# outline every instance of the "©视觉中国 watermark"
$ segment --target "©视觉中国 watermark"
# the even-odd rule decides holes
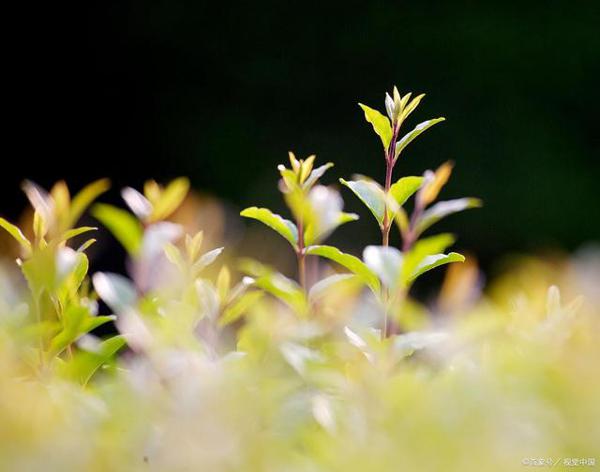
[[[521,462],[523,466],[544,467],[555,467],[561,465],[567,467],[596,467],[596,458],[572,458],[560,458],[556,459],[552,458],[523,458]]]

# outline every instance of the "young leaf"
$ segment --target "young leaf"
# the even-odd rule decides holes
[[[444,217],[467,209],[481,207],[482,203],[480,199],[474,198],[461,198],[452,200],[439,202],[424,212],[417,227],[417,233],[420,234]]]
[[[96,204],[92,209],[92,215],[101,222],[104,226],[108,228],[118,241],[121,243],[128,253],[133,255],[137,254],[141,246],[143,232],[142,227],[138,220],[128,212],[113,206],[105,204]]]
[[[396,144],[394,161],[396,161],[403,150],[415,139],[422,133],[434,125],[445,120],[445,118],[441,117],[439,118],[433,119],[423,122],[416,126],[413,130],[408,133],[401,139]]]
[[[341,252],[340,250],[332,246],[320,245],[315,246],[311,246],[306,249],[306,254],[320,256],[329,259],[341,265],[359,277],[362,281],[366,283],[373,292],[378,293],[380,288],[380,284],[377,276],[365,263],[355,256]]]
[[[360,103],[359,106],[363,109],[366,119],[372,126],[377,135],[379,135],[383,144],[384,149],[388,149],[390,143],[393,137],[393,133],[389,119],[378,111]]]
[[[402,206],[420,187],[423,181],[423,177],[417,176],[410,176],[401,178],[395,183],[390,187],[390,192],[392,196],[399,206]]]
[[[316,183],[318,179],[322,177],[326,171],[334,165],[333,163],[327,163],[313,170],[309,176],[303,184],[304,189],[309,189]]]
[[[298,231],[294,223],[284,218],[277,214],[272,213],[269,209],[265,208],[250,207],[242,211],[239,215],[249,218],[256,219],[274,230],[282,236],[296,249],[298,242]]]
[[[452,252],[448,254],[439,254],[427,256],[424,259],[417,267],[415,271],[410,275],[410,281],[414,280],[421,275],[426,272],[432,269],[445,264],[456,262],[464,262],[465,257],[458,253]]]
[[[380,226],[383,225],[385,202],[385,194],[382,188],[377,183],[367,180],[347,181],[340,178],[340,182],[351,190],[368,208],[376,219]]]

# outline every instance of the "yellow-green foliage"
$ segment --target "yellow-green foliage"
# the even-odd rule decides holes
[[[323,243],[334,229],[359,217],[345,212],[338,189],[318,183],[332,164],[315,167],[315,156],[299,160],[290,152],[290,168],[279,166],[281,190],[293,221],[258,206],[241,211],[243,216],[260,221],[287,240],[298,260],[298,281],[256,260],[237,258],[200,231],[188,233],[173,215],[184,201],[190,184],[180,178],[163,187],[150,180],[142,192],[127,187],[121,193],[130,211],[97,202],[90,211],[128,251],[128,275],[91,271],[87,253],[93,238],[73,249],[71,240],[95,228],[75,226],[85,209],[109,187],[106,180],[95,182],[72,199],[64,182],[47,192],[29,181],[23,187],[34,209],[30,227],[22,229],[0,218],[0,225],[18,246],[20,258],[0,264],[0,470],[171,471],[511,471],[550,461],[557,468],[565,468],[568,460],[600,460],[600,254],[592,250],[551,262],[525,258],[483,290],[477,265],[456,252],[444,253],[455,241],[453,234],[422,235],[441,218],[481,204],[474,198],[436,202],[453,169],[449,162],[435,170],[391,181],[394,164],[412,140],[442,119],[428,120],[399,140],[400,127],[423,99],[395,91],[385,99],[388,118],[368,106],[360,105],[383,144],[387,178],[383,186],[365,176],[340,181],[363,202],[381,229],[382,245],[367,245],[361,258]],[[425,306],[411,297],[411,285],[425,272],[450,263],[440,294]],[[389,234],[396,225],[402,238],[402,248],[390,246]],[[113,335],[98,337],[98,327],[111,322]],[[410,214],[404,207],[414,197]]]

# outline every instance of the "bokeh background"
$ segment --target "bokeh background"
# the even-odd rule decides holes
[[[597,1],[481,2],[462,0],[451,2],[413,1],[321,2],[313,6],[271,1],[241,3],[125,0],[47,6],[35,11],[23,4],[10,28],[15,30],[5,58],[5,112],[9,122],[0,193],[0,214],[15,219],[26,204],[18,185],[26,177],[46,186],[63,177],[75,190],[94,178],[109,176],[116,187],[107,198],[116,202],[121,185],[138,185],[151,176],[161,181],[187,174],[196,190],[220,196],[233,210],[256,204],[284,211],[276,189],[276,164],[285,161],[289,148],[301,156],[315,152],[321,160],[336,162],[325,183],[359,172],[381,179],[384,169],[378,141],[356,105],[358,100],[383,110],[383,93],[396,84],[402,92],[427,92],[427,97],[407,125],[442,115],[448,119],[413,143],[398,166],[396,176],[417,174],[450,158],[456,161],[455,173],[443,197],[480,196],[486,208],[452,217],[442,227],[460,233],[459,247],[476,254],[485,266],[503,254],[559,248],[571,250],[600,237],[599,199],[600,136],[598,120],[600,105],[600,5]],[[377,228],[352,196],[344,191],[347,208],[363,215],[362,221],[339,229],[334,241],[350,252],[378,240]]]

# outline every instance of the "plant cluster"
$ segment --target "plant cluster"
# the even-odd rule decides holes
[[[323,243],[336,228],[359,218],[345,211],[339,190],[319,183],[333,164],[315,165],[315,155],[302,160],[289,153],[289,168],[281,165],[279,187],[292,219],[287,219],[265,208],[247,207],[240,215],[262,222],[288,241],[297,259],[297,281],[254,259],[235,259],[201,232],[187,232],[174,216],[189,192],[189,182],[182,177],[163,186],[150,179],[141,191],[128,187],[120,193],[128,209],[95,202],[110,186],[105,179],[94,182],[72,197],[64,181],[47,191],[28,181],[22,186],[33,208],[29,224],[19,227],[0,217],[0,226],[18,243],[20,255],[15,264],[0,264],[0,470],[363,470],[509,470],[519,468],[524,458],[541,456],[593,458],[600,440],[597,400],[600,388],[596,373],[600,352],[597,291],[580,281],[598,267],[597,254],[562,263],[557,267],[531,260],[495,284],[488,297],[482,297],[477,268],[471,261],[450,266],[437,302],[428,307],[410,298],[411,284],[426,271],[465,259],[461,254],[445,251],[455,242],[452,234],[423,235],[444,216],[481,205],[478,199],[437,200],[452,171],[451,162],[417,176],[393,177],[393,170],[409,144],[443,117],[423,122],[402,136],[401,128],[423,98],[393,91],[385,100],[386,115],[362,104],[361,108],[384,146],[385,184],[364,176],[339,181],[363,202],[381,229],[381,244],[366,246],[361,258]],[[77,224],[89,206],[91,216],[104,225],[127,252],[127,273],[89,272],[90,232],[96,228]],[[101,337],[97,328],[111,323],[117,334]],[[393,228],[399,230],[401,248],[389,245]],[[549,283],[556,279],[566,288],[562,293]],[[571,297],[580,289],[589,301]]]

